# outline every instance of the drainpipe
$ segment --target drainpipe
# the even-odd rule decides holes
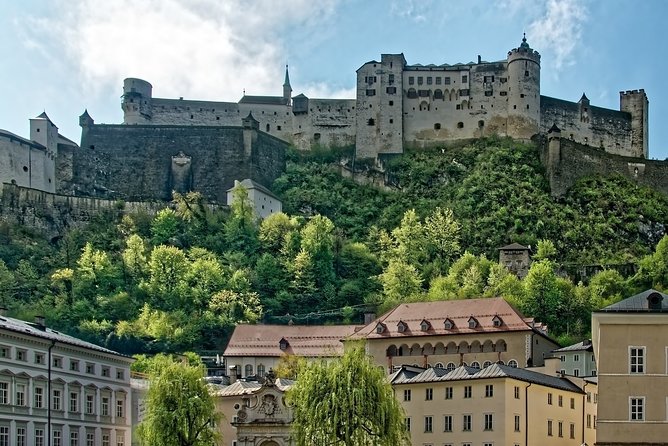
[[[525,446],[529,446],[528,438],[529,434],[528,409],[528,389],[532,384],[533,383],[529,383],[525,388]]]
[[[52,395],[51,385],[52,359],[52,348],[55,346],[56,342],[54,339],[48,349],[48,370],[47,393],[48,391],[47,400],[47,445],[51,446],[51,417],[52,403],[51,399]]]
[[[586,427],[585,422],[585,418],[586,398],[586,387],[589,383],[585,381],[583,386],[583,390],[584,394],[582,398],[583,398],[582,419],[582,445],[586,444],[585,441],[585,431]]]

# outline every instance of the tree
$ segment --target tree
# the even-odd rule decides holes
[[[293,427],[296,446],[327,445],[364,445],[393,446],[409,444],[409,435],[405,429],[403,410],[398,402],[382,368],[377,367],[365,353],[362,346],[348,346],[342,358],[334,361],[320,361],[309,364],[299,373],[299,378],[288,394],[288,398],[293,407]]]
[[[182,362],[176,362],[167,356],[157,355],[149,367],[149,388],[147,394],[147,407],[145,417],[138,427],[139,438],[142,446],[215,446],[218,437],[215,427],[216,418],[214,401],[203,378],[205,374],[203,366],[196,367]]]

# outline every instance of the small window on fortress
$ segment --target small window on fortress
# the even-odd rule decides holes
[[[194,117],[194,115],[191,114],[190,117],[192,120]]]
[[[468,81],[468,76],[466,75],[462,75],[462,83],[467,83]]]
[[[527,111],[530,107],[529,104],[527,104],[526,107]]]
[[[529,76],[529,72],[530,71],[526,70],[524,75],[527,76]]]
[[[440,77],[436,77],[435,80],[436,85],[441,85],[442,81],[442,78]]]
[[[321,134],[319,133],[314,133],[314,140],[320,140],[321,136]]]
[[[388,81],[390,84],[394,83],[395,77],[394,79],[394,74],[389,74],[388,77]]]
[[[435,123],[434,126],[434,130],[440,130],[441,128],[441,124],[439,123]]]
[[[217,115],[216,120],[220,120],[220,117],[218,116]]]
[[[449,77],[445,77],[444,80],[444,84],[446,85],[450,85],[451,83],[451,78]]]
[[[457,110],[460,110],[461,109],[461,105],[459,104],[457,104],[456,107]]]
[[[375,124],[375,120],[372,118],[370,118],[367,122],[368,125],[370,126],[374,126]]]
[[[520,98],[524,98],[526,96],[524,94],[520,94]]]
[[[270,124],[266,124],[266,132],[269,132],[270,130]]]
[[[464,126],[463,122],[458,122],[457,124],[457,128],[460,129],[462,129]]]
[[[376,92],[375,89],[367,89],[366,92],[366,96],[375,96]]]
[[[387,94],[396,94],[396,87],[392,86],[391,87],[387,87],[386,90]]]
[[[507,82],[507,78],[503,77],[502,77],[500,78],[499,79],[500,83],[505,83]]]
[[[491,97],[493,95],[493,91],[489,90],[485,91],[485,96],[487,97]]]
[[[500,94],[500,96],[507,96],[507,92],[506,91],[502,91],[498,94]]]
[[[28,167],[27,166],[23,166],[23,170],[24,172],[28,172]]]
[[[283,128],[279,125],[277,127],[278,132],[279,131]]]
[[[483,120],[479,120],[478,123],[478,127],[482,128],[483,126],[484,128],[484,122]]]
[[[36,132],[40,132],[40,129],[38,128],[37,127]]]
[[[393,101],[389,101],[389,106],[393,106],[394,104],[394,102]]]
[[[412,76],[410,76],[408,80],[409,80],[409,85],[414,85],[415,81],[415,78]]]
[[[389,123],[392,124],[393,124],[393,119],[389,119]]]
[[[432,81],[433,81],[432,77],[427,77],[427,85],[432,85]]]
[[[422,85],[424,81],[424,78],[421,76],[419,76],[418,79],[418,85]]]

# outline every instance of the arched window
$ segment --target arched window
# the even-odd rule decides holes
[[[518,366],[518,364],[516,360],[513,359],[508,362],[508,366],[515,368],[519,367]]]
[[[477,361],[473,361],[475,362],[471,363],[471,367],[479,369],[481,368],[479,363]]]
[[[449,362],[446,367],[447,372],[448,371],[451,371],[455,369],[456,367],[455,363]]]
[[[260,377],[264,377],[265,373],[265,366],[261,364],[257,366],[257,375]]]
[[[252,376],[253,374],[253,366],[249,364],[247,365],[246,365],[244,370],[245,372],[244,377]]]
[[[464,126],[463,122],[458,122],[457,124],[457,128],[460,129],[462,129]]]
[[[444,368],[443,363],[439,363],[441,362],[437,363],[434,366],[434,368],[442,368],[440,369]]]
[[[485,368],[492,365],[492,362],[488,361],[485,361],[483,364],[483,368]]]
[[[270,124],[266,124],[266,132],[270,132]]]

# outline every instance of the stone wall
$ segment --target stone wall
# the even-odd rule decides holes
[[[44,233],[50,238],[62,235],[67,228],[88,223],[95,216],[105,212],[111,212],[117,215],[141,211],[153,215],[168,205],[164,202],[127,202],[94,198],[61,195],[11,184],[3,183],[1,187],[0,202],[0,220],[34,229]]]
[[[212,203],[224,204],[226,200],[226,190],[233,187],[235,179],[250,178],[268,187],[284,171],[286,142],[265,133],[238,127],[205,126],[131,125],[92,125],[84,127],[81,148],[73,152],[70,171],[61,171],[60,193],[131,201],[170,200],[173,190],[195,190],[200,192]]]
[[[649,187],[657,191],[668,194],[668,162],[641,158],[635,158],[611,154],[602,149],[593,148],[563,137],[552,140],[549,151],[546,137],[542,137],[537,139],[541,149],[541,160],[546,167],[553,196],[559,196],[565,194],[569,188],[573,186],[577,180],[583,177],[597,175],[605,176],[622,175],[638,183]]]

